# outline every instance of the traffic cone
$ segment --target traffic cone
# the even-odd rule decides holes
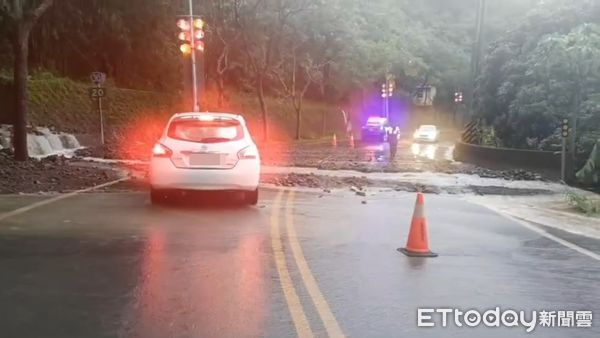
[[[405,248],[399,248],[398,251],[410,257],[436,257],[439,255],[430,251],[429,245],[427,221],[425,216],[424,205],[424,197],[422,193],[418,193],[407,243]]]
[[[349,144],[350,148],[353,149],[355,148],[355,142],[353,132],[351,135],[350,133],[350,137]]]
[[[332,139],[332,145],[334,148],[337,147],[337,137],[335,133],[334,132]]]

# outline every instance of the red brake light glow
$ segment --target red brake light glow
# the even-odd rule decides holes
[[[172,151],[170,149],[163,145],[159,143],[156,143],[153,149],[153,156],[156,157],[169,157],[172,153]]]
[[[250,146],[243,149],[238,152],[238,158],[241,159],[257,159],[258,157],[258,152],[257,148],[253,146]]]

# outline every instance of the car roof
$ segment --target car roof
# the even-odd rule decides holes
[[[418,128],[429,129],[437,128],[436,129],[438,128],[434,125],[422,125]]]
[[[367,118],[367,123],[385,123],[389,120],[388,119],[384,117],[375,116],[371,116]]]
[[[177,113],[172,116],[171,120],[182,118],[190,118],[206,116],[210,116],[216,118],[225,118],[234,119],[244,123],[244,118],[239,114],[220,112],[183,112],[181,113]]]

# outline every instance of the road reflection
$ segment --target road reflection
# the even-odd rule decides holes
[[[134,302],[134,335],[145,336],[220,336],[259,336],[264,330],[268,307],[265,280],[265,259],[262,248],[266,239],[263,233],[250,233],[232,244],[212,250],[198,249],[197,245],[214,245],[210,239],[207,244],[206,238],[180,238],[178,234],[170,232],[166,233],[158,227],[149,227],[147,246],[143,253],[137,298]]]
[[[434,160],[436,156],[438,145],[436,144],[427,144],[413,143],[411,146],[411,150],[413,155],[417,157],[426,158],[430,160]]]
[[[363,147],[367,160],[371,162],[381,162],[385,161],[386,157],[389,153],[389,145],[386,143],[380,143],[378,144],[367,144]]]

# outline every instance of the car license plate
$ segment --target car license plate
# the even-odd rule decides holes
[[[200,154],[190,154],[189,161],[190,165],[195,166],[207,166],[205,165],[212,166],[223,165],[224,161],[224,154],[206,153],[202,153]]]

